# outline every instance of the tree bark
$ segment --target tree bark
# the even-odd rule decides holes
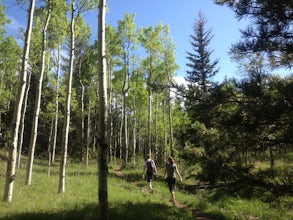
[[[50,132],[48,142],[48,169],[47,173],[48,177],[51,175],[51,171],[52,159],[52,142],[53,132],[54,124],[54,120],[53,117],[51,123],[50,128]]]
[[[158,98],[158,94],[157,90],[155,94],[156,98],[155,113],[154,131],[155,132],[154,137],[154,145],[155,157],[154,157],[157,161],[158,151],[158,107],[159,103]]]
[[[98,154],[98,172],[99,184],[98,188],[99,206],[99,215],[100,219],[107,220],[109,219],[108,191],[107,180],[107,175],[108,171],[107,160],[108,146],[107,139],[107,92],[106,69],[105,41],[105,22],[106,4],[106,0],[100,0],[99,4],[98,27],[98,66],[99,80],[98,84],[99,104],[99,115],[98,138],[99,147]]]
[[[83,83],[82,84],[82,80],[80,80],[81,88],[82,86],[81,97],[81,125],[80,142],[80,161],[82,161],[83,157],[83,153],[84,137],[84,99],[85,87]]]
[[[40,109],[41,99],[42,90],[43,78],[45,70],[46,47],[46,39],[47,29],[50,21],[51,15],[51,7],[50,2],[49,0],[47,4],[48,10],[47,15],[42,35],[42,41],[41,70],[38,81],[37,90],[36,95],[34,112],[33,117],[32,128],[30,141],[29,148],[28,160],[26,174],[26,183],[27,185],[31,185],[32,177],[32,169],[33,165],[35,148],[36,144],[38,128],[38,122]]]
[[[167,133],[166,129],[167,131],[166,118],[166,101],[164,97],[163,104],[163,121],[164,133],[163,131],[164,137],[164,161],[167,161],[167,144],[168,146],[167,137]]]
[[[88,167],[89,161],[89,151],[90,141],[91,125],[91,98],[88,103],[88,110],[87,121],[87,125],[86,142],[86,150],[85,161],[86,167]]]
[[[55,162],[55,158],[56,144],[57,140],[58,124],[59,106],[59,83],[61,67],[61,58],[60,47],[60,43],[58,46],[57,69],[56,78],[56,87],[55,104],[55,116],[54,129],[53,142],[52,149],[52,153],[51,162],[53,163]]]
[[[151,148],[152,142],[152,110],[152,91],[150,83],[151,83],[152,68],[152,64],[150,64],[150,67],[149,72],[150,70],[148,81],[148,126],[147,133],[148,131],[147,146],[147,153],[150,154],[151,154],[152,150]]]
[[[133,164],[136,165],[136,142],[137,144],[136,137],[136,128],[137,124],[136,105],[136,92],[134,92],[134,98],[133,103],[134,109],[133,124],[132,137],[133,135],[132,139],[133,137]]]
[[[9,154],[9,158],[7,162],[7,168],[5,185],[4,194],[3,200],[7,202],[12,202],[13,190],[14,182],[16,177],[15,175],[16,161],[18,134],[22,107],[24,96],[26,85],[27,76],[28,68],[28,64],[30,45],[31,36],[33,20],[33,16],[35,4],[35,0],[31,0],[29,9],[29,13],[26,33],[25,40],[24,50],[22,62],[22,69],[20,73],[20,78],[17,96],[16,98],[16,102],[13,119],[11,132],[10,149]]]
[[[24,101],[22,109],[21,121],[19,135],[18,146],[17,163],[17,168],[20,169],[21,159],[22,149],[23,141],[23,137],[25,125],[25,118],[27,106],[27,103],[30,86],[31,73],[28,73],[27,78],[27,83],[25,92]]]
[[[170,143],[170,153],[173,157],[174,156],[173,139],[174,139],[173,136],[173,123],[172,112],[171,95],[171,90],[169,87],[168,94],[168,108],[169,106],[168,110],[169,126]],[[171,77],[169,73],[168,74],[168,79],[170,85],[171,82]]]
[[[74,53],[75,45],[75,13],[74,15],[75,9],[75,0],[71,0],[71,22],[70,26],[71,30],[70,49],[70,59],[69,74],[67,87],[66,102],[65,109],[64,122],[62,134],[62,141],[61,160],[60,164],[59,183],[59,193],[64,193],[65,191],[66,166],[67,160],[68,137],[69,132],[70,118],[70,113],[72,86],[73,68],[75,52]]]

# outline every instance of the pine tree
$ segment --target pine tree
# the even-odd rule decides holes
[[[189,82],[192,87],[197,86],[205,95],[208,91],[208,87],[213,83],[211,79],[219,70],[215,68],[218,63],[218,59],[212,62],[210,59],[212,52],[208,47],[209,44],[213,36],[211,34],[211,30],[205,30],[205,26],[207,21],[204,15],[199,11],[199,18],[194,22],[193,30],[194,34],[190,36],[190,41],[192,48],[192,52],[187,52],[187,57],[188,61],[187,66],[191,69],[187,71],[187,77],[184,78]]]
[[[216,0],[215,3],[222,5],[226,4],[233,9],[238,19],[245,19],[250,18],[253,25],[249,25],[245,30],[241,30],[242,35],[241,40],[232,46],[232,52],[244,54],[247,53],[249,54],[257,52],[264,52],[270,59],[272,66],[277,67],[281,66],[291,68],[293,60],[292,27],[292,15],[293,5],[292,0],[258,0],[260,1],[252,0]]]

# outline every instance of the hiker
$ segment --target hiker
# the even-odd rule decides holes
[[[153,193],[152,180],[154,173],[157,177],[157,169],[155,163],[151,158],[150,154],[147,154],[146,160],[144,161],[143,172],[143,179],[145,179],[146,178],[148,186],[149,192],[152,193]]]
[[[176,174],[180,179],[181,183],[182,182],[182,178],[176,165],[174,160],[171,156],[170,158],[169,156],[168,161],[165,167],[164,175],[164,179],[166,179],[169,188],[170,194],[171,192],[171,197],[170,201],[174,204],[176,203],[175,196],[175,194],[174,189],[175,191]]]

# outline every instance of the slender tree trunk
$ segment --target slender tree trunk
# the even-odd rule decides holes
[[[73,68],[75,52],[74,53],[75,47],[75,13],[74,15],[75,9],[75,0],[71,0],[71,23],[70,27],[71,29],[70,50],[70,59],[69,74],[67,88],[67,92],[65,110],[64,122],[62,134],[62,141],[61,160],[60,164],[59,181],[59,193],[64,193],[65,191],[66,166],[67,160],[68,139],[70,120],[70,113],[72,86]]]
[[[86,143],[86,157],[85,161],[86,167],[88,167],[89,161],[89,152],[90,140],[91,124],[91,107],[90,105],[91,101],[89,101],[88,106],[87,124]]]
[[[113,92],[112,87],[112,61],[111,58],[108,64],[108,80],[109,90],[108,88],[109,94],[109,102],[108,100],[109,106],[109,138],[108,136],[109,140],[109,161],[113,162],[113,125],[112,104],[112,96]],[[115,157],[115,154],[114,155]]]
[[[125,131],[123,133],[123,138],[124,136],[123,141],[124,139],[123,143],[124,149],[125,150],[124,155],[124,159],[125,163],[128,163],[129,144],[128,141],[128,126],[127,122],[128,120],[126,110],[126,95],[124,92],[123,97],[123,129],[121,130]]]
[[[137,127],[138,139],[137,143],[138,141],[137,146],[137,151],[140,152],[141,150],[141,138],[142,140],[141,135],[142,137],[140,130],[140,123],[141,125],[139,118],[137,120]]]
[[[80,161],[82,161],[83,157],[83,153],[84,137],[84,98],[85,88],[82,82],[83,81],[80,81],[82,89],[81,94],[81,126],[80,143]]]
[[[51,159],[52,155],[52,141],[53,133],[54,123],[54,119],[52,118],[50,129],[50,132],[48,142],[48,169],[47,173],[48,177],[49,177],[51,173],[52,157]]]
[[[167,132],[166,117],[166,102],[164,98],[163,103],[163,117],[164,133],[164,161],[167,161],[167,146],[168,142],[167,141]]]
[[[28,20],[26,33],[25,40],[24,50],[22,62],[22,69],[20,73],[20,80],[16,100],[16,102],[12,124],[11,135],[10,146],[9,157],[7,163],[7,168],[5,185],[4,194],[3,200],[7,202],[11,202],[12,200],[14,182],[16,177],[15,175],[17,147],[18,137],[19,125],[21,116],[21,112],[23,101],[26,85],[27,76],[28,68],[28,64],[30,45],[31,36],[33,20],[33,16],[35,4],[35,0],[31,0],[30,3]]]
[[[123,154],[123,146],[122,148],[123,144],[123,118],[119,123],[118,121],[119,127],[119,137],[118,142],[119,150],[120,154],[119,152],[119,158],[122,159],[123,157],[122,158]],[[122,115],[124,114],[122,111]],[[121,116],[122,118],[124,117],[122,116]]]
[[[119,140],[118,136],[119,138],[119,123],[116,117],[114,121],[113,120],[113,125],[115,129],[113,133],[114,133],[113,136],[114,134],[113,140],[114,138],[114,150],[113,154],[114,156],[114,160],[116,161],[118,146]],[[117,109],[117,105],[116,104],[115,109]]]
[[[30,86],[31,73],[28,73],[27,85],[26,88],[25,93],[23,106],[22,111],[20,129],[19,136],[18,147],[17,164],[17,168],[20,169],[21,159],[22,149],[23,141],[23,137],[25,125],[25,116],[27,107],[27,103],[28,97]]]
[[[135,102],[136,96],[136,92],[134,92],[134,99],[133,103],[134,109],[133,124],[133,131],[132,129],[133,135],[132,134],[133,138],[133,163],[135,166],[136,162],[136,142],[137,144],[136,139],[136,126],[137,122],[136,109],[136,100]]]
[[[107,134],[107,98],[107,92],[106,69],[105,41],[105,22],[106,4],[106,0],[100,0],[99,4],[98,27],[98,66],[99,80],[98,85],[99,103],[99,115],[98,138],[99,147],[98,154],[98,173],[99,185],[98,189],[99,205],[99,215],[100,219],[107,220],[109,219],[108,191],[107,176],[108,171],[107,160],[108,151]]]
[[[150,64],[148,80],[148,126],[147,130],[148,134],[147,143],[147,150],[148,154],[151,154],[152,150],[152,135],[151,131],[152,125],[152,90],[151,86],[152,72],[152,57],[150,57]]]
[[[96,152],[97,134],[96,136],[97,132],[97,121],[95,116],[94,118],[94,122],[92,134],[93,134],[92,137],[93,138],[92,145],[92,150],[94,154]],[[95,111],[94,110],[94,115],[98,116],[97,115],[97,112]]]
[[[157,127],[158,119],[158,92],[156,92],[156,99],[155,114],[155,120],[154,124],[155,136],[154,141],[155,147],[154,145],[155,149],[155,157],[153,158],[157,159],[158,153],[158,125]]]
[[[171,91],[169,88],[169,92],[168,103],[169,109],[168,113],[169,119],[169,124],[170,128],[169,126],[170,143],[170,152],[172,156],[174,156],[173,139],[173,126],[172,111],[171,96]]]
[[[152,150],[151,146],[152,144],[152,137],[151,133],[152,121],[152,91],[149,85],[148,92],[148,126],[147,133],[148,131],[147,146],[147,150],[148,154],[151,154]]]
[[[46,38],[47,30],[51,16],[51,10],[50,1],[48,1],[48,11],[46,20],[45,25],[43,29],[42,41],[43,41],[42,45],[41,66],[41,72],[39,76],[37,88],[37,92],[35,102],[35,106],[33,118],[31,135],[29,147],[28,161],[27,165],[26,176],[26,183],[27,185],[31,185],[32,173],[32,169],[33,165],[35,148],[36,144],[38,127],[38,122],[40,109],[41,99],[42,88],[43,78],[45,70],[46,47]]]
[[[58,46],[57,69],[56,78],[56,86],[55,103],[55,114],[54,131],[53,138],[52,153],[52,157],[51,159],[52,165],[55,161],[56,143],[57,141],[58,124],[59,112],[59,83],[61,67],[61,58],[60,47],[60,43]]]

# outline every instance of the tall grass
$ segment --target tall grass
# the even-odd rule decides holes
[[[45,160],[37,159],[34,164],[32,180],[32,185],[28,186],[25,185],[25,167],[17,171],[17,178],[14,187],[13,199],[11,204],[0,201],[0,219],[28,219],[32,220],[37,219],[94,219],[98,219],[98,190],[97,165],[94,160],[89,167],[79,163],[69,162],[67,167],[66,190],[63,194],[58,194],[58,180],[59,166],[56,164],[53,166],[51,176],[47,177],[47,166]],[[145,181],[141,180],[141,187],[114,176],[113,166],[110,166],[108,182],[109,194],[110,218],[113,219],[173,219],[192,219],[191,212],[184,210],[179,210],[167,202],[167,199],[163,199],[159,196],[153,195],[141,189]],[[6,162],[2,160],[0,163],[0,195],[2,199],[5,179]],[[27,161],[23,160],[24,165]]]
[[[180,209],[171,204],[168,200],[170,196],[166,183],[162,178],[163,169],[159,169],[160,178],[153,180],[154,194],[150,194],[147,190],[147,186],[146,181],[142,179],[142,166],[132,166],[124,167],[122,171],[128,176],[124,179],[118,178],[114,173],[115,163],[109,165],[108,188],[109,197],[110,217],[111,220],[122,219],[132,220],[137,219],[141,220],[154,219],[180,219],[184,220],[195,219],[194,215],[194,209],[207,213],[214,219],[257,219],[265,220],[274,219],[291,220],[293,200],[291,196],[280,198],[275,204],[271,204],[263,202],[258,198],[244,198],[234,195],[223,189],[211,190],[198,190],[191,193],[179,189],[181,184],[177,182],[177,187],[175,192],[177,201],[188,205],[188,209]],[[30,219],[28,220],[40,219],[44,220],[51,219],[98,219],[98,189],[97,164],[95,160],[91,161],[88,167],[81,163],[69,160],[67,165],[66,190],[63,194],[58,194],[58,184],[59,166],[57,162],[53,165],[50,178],[47,175],[47,164],[46,159],[37,158],[33,168],[32,185],[28,186],[25,185],[25,165],[17,173],[17,178],[14,187],[13,199],[11,204],[0,201],[0,219]],[[6,161],[0,160],[0,195],[2,200],[5,180],[6,165]],[[26,164],[25,157],[22,164]],[[142,164],[142,160],[137,163]]]

